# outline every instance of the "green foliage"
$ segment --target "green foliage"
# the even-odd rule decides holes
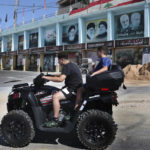
[[[111,3],[107,3],[104,8],[109,8],[113,6],[113,4]]]

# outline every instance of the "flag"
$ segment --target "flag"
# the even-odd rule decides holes
[[[5,22],[9,21],[8,20],[8,15],[6,13]]]
[[[44,10],[46,10],[46,0],[44,0]]]
[[[23,18],[24,16],[24,7],[23,9]]]
[[[35,2],[33,5],[33,11],[32,9],[34,15],[35,9]]]

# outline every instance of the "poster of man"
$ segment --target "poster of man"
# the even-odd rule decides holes
[[[7,51],[11,51],[12,45],[12,37],[10,35],[7,39]]]
[[[144,12],[142,11],[138,11],[140,12],[136,12],[125,14],[120,15],[115,17],[115,21],[116,25],[115,24],[116,34],[116,38],[120,39],[121,38],[126,38],[139,37],[143,37],[144,35]]]
[[[100,19],[98,20],[88,21],[86,24],[86,41],[89,42],[96,42],[103,41],[107,39],[107,19]]]
[[[49,29],[45,29],[45,35],[44,40],[45,46],[57,45],[56,44],[56,29],[54,28],[47,28]]]
[[[62,38],[63,44],[77,44],[78,42],[78,24],[73,24],[69,25],[63,26],[63,37],[62,35],[63,40]]]
[[[29,41],[29,47],[31,48],[38,47],[38,33],[31,33],[29,36],[30,40]]]

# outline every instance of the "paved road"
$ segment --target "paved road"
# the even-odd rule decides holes
[[[150,116],[150,110],[149,112],[150,104],[150,84],[146,82],[131,82],[127,83],[128,89],[125,91],[121,89],[118,91],[120,104],[118,107],[114,107],[114,118],[118,126],[118,130],[117,134],[116,139],[112,145],[107,148],[107,150],[148,150],[150,146]],[[60,150],[85,149],[77,140],[74,136],[70,135],[58,135],[52,134],[40,133],[29,146],[21,149],[24,150],[30,150],[34,149],[39,150]],[[32,79],[39,73],[35,72],[27,72],[7,71],[0,71],[0,121],[5,113],[6,115],[6,108],[7,96],[11,89],[12,85],[25,82],[32,83]],[[11,148],[5,144],[0,137],[0,149],[4,150],[8,150]],[[51,82],[48,84],[53,84],[61,88],[62,84],[55,84]]]

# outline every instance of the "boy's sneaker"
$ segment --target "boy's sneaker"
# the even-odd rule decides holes
[[[59,127],[60,125],[60,121],[59,123],[58,118],[53,118],[53,120],[49,121],[44,124],[44,126],[49,128],[54,127]]]

